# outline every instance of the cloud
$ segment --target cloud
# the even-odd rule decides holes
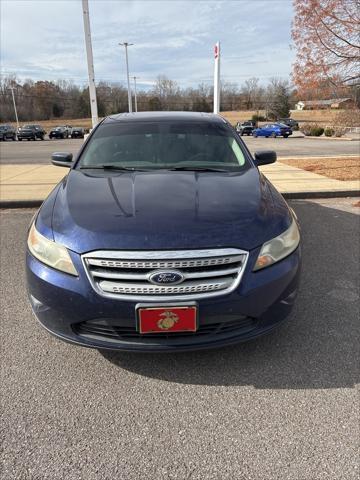
[[[124,41],[134,43],[129,52],[131,74],[140,77],[139,86],[151,85],[159,74],[164,74],[176,81],[183,87],[194,86],[201,82],[211,83],[213,70],[213,44],[220,39],[222,46],[222,76],[224,80],[239,83],[250,77],[257,76],[265,81],[270,76],[289,76],[294,53],[290,50],[290,26],[293,12],[290,0],[239,0],[205,1],[89,0],[96,79],[125,83],[124,50],[118,44]],[[81,2],[77,0],[28,1],[12,0],[1,0],[1,66],[3,74],[15,73],[22,78],[30,77],[36,79],[71,79],[77,83],[87,83],[87,74]]]

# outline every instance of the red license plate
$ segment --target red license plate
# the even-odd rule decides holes
[[[156,333],[189,332],[195,332],[197,329],[197,306],[176,306],[174,307],[150,307],[144,308],[140,307],[137,311],[138,315],[138,320],[139,330],[141,334]]]

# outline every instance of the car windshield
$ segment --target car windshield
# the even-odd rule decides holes
[[[7,126],[3,125],[4,126],[0,126],[0,130],[6,130],[7,128]]]
[[[28,129],[33,129],[37,127],[34,125],[25,125],[21,128]]]
[[[230,128],[225,124],[198,122],[175,122],[139,122],[119,123],[100,125],[95,131],[80,157],[77,167],[81,168],[102,167],[123,167],[131,169],[190,169],[220,169],[228,171],[250,168],[240,144]]]

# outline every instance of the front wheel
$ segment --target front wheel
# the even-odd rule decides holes
[[[18,138],[18,141],[22,141],[22,138]]]
[[[41,136],[40,139],[42,142],[44,140],[44,136]]]
[[[285,138],[288,138],[288,135],[286,134],[282,136]]]

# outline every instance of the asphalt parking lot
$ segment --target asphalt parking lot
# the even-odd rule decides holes
[[[303,248],[303,276],[297,304],[288,322],[272,335],[253,342],[213,351],[172,355],[102,353],[66,344],[52,337],[38,325],[32,316],[26,297],[24,270],[24,248],[27,227],[34,212],[30,210],[9,210],[1,212],[1,340],[2,478],[7,480],[108,479],[234,479],[289,480],[358,479],[359,413],[358,409],[359,359],[359,209],[354,198],[332,200],[291,202],[302,224]]]
[[[256,138],[244,136],[242,138],[252,153],[257,150],[266,149],[275,150],[279,157],[290,156],[309,156],[358,155],[360,151],[359,141],[338,140],[324,139],[310,139],[297,136],[297,131],[296,135],[287,139],[281,138]],[[40,164],[45,164],[50,163],[51,154],[55,151],[61,151],[70,152],[75,155],[82,144],[83,140],[79,139],[51,140],[45,139],[44,141],[0,142],[0,163],[7,164],[27,164],[31,163]]]

